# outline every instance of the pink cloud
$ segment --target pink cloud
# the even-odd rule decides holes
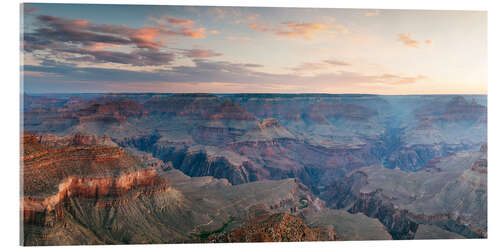
[[[173,24],[182,25],[190,25],[194,24],[194,21],[187,19],[181,20],[183,19],[179,19],[172,17],[166,17],[168,22]]]
[[[160,38],[163,36],[182,36],[192,38],[204,38],[207,34],[218,34],[217,30],[208,30],[203,27],[193,27],[194,22],[190,20],[184,20],[168,17],[167,21],[176,25],[147,26],[140,28],[130,28],[124,25],[99,24],[90,22],[82,19],[68,19],[49,16],[38,16],[37,18],[40,22],[40,27],[33,33],[28,33],[27,36],[37,36],[46,40],[55,40],[61,42],[65,42],[80,43],[86,46],[90,45],[92,46],[96,43],[100,43],[126,45],[134,45],[139,48],[143,48],[157,50],[162,47],[165,40]]]
[[[253,39],[251,37],[241,36],[229,36],[225,38],[228,40],[234,40],[245,41],[249,41]]]
[[[322,62],[329,64],[329,65],[338,66],[350,66],[351,64],[347,62],[343,61],[335,60],[325,60]]]
[[[206,28],[193,26],[194,21],[175,18],[171,17],[165,18],[166,25],[152,26],[137,28],[131,28],[124,25],[101,24],[82,19],[70,19],[41,15],[36,17],[38,21],[33,30],[24,34],[23,49],[25,53],[32,53],[40,55],[40,51],[44,51],[44,61],[61,60],[65,63],[72,64],[83,62],[94,63],[111,63],[138,66],[155,66],[168,65],[176,59],[178,55],[168,51],[165,42],[167,38],[173,36],[193,38],[203,38],[210,34],[219,34],[218,30],[207,30]],[[195,59],[219,56],[223,54],[208,50],[185,50],[182,55]],[[114,47],[123,47],[119,49],[109,49]]]
[[[159,25],[167,25],[169,24],[181,26],[187,26],[194,25],[195,23],[195,21],[188,19],[182,19],[174,17],[168,16],[164,16],[160,18],[150,17],[148,18],[151,20],[155,23]]]
[[[162,41],[156,41],[160,34],[162,34],[162,30],[160,28],[152,27],[145,27],[143,28],[137,29],[132,31],[130,37],[131,40],[140,48],[147,48],[157,50],[160,46],[161,48]]]
[[[180,35],[192,38],[205,38],[207,33],[212,35],[219,34],[219,31],[215,30],[208,30],[203,27],[194,27],[195,21],[188,19],[179,19],[174,17],[168,16],[163,16],[165,17],[159,18],[149,17],[152,21],[159,25],[165,35],[170,36],[176,36]]]
[[[320,62],[307,62],[303,63],[296,67],[292,68],[291,69],[298,72],[302,72],[313,71],[331,68],[333,67],[346,66],[350,66],[351,64],[347,62],[343,61],[335,60],[324,60]]]
[[[206,29],[204,28],[185,28],[181,31],[184,36],[194,38],[204,38],[205,36]]]
[[[410,77],[402,76],[391,74],[385,74],[373,77],[373,80],[377,82],[389,84],[393,85],[408,84],[416,83],[418,81],[422,80],[427,79],[427,77],[422,75],[418,75],[414,77]]]
[[[111,47],[121,47],[119,46],[121,45],[117,44],[106,43],[97,42],[89,45],[89,50],[100,50]]]
[[[418,43],[419,45],[419,42],[411,38],[411,33],[408,33],[404,34],[398,34],[398,36],[397,40],[406,46],[415,48],[419,48]]]
[[[258,23],[253,23],[248,26],[256,31],[272,33],[276,35],[294,38],[298,37],[299,38],[311,39],[315,34],[324,33],[338,33],[336,32],[348,33],[349,31],[345,26],[337,24],[310,23],[299,23],[291,21],[287,21],[282,23],[278,25],[273,25]]]
[[[410,33],[400,33],[402,34],[398,34],[398,36],[396,40],[400,42],[404,45],[411,48],[420,48],[419,43],[420,45],[420,42],[412,38],[412,34]],[[433,41],[428,39],[423,42],[427,45],[432,45]]]
[[[30,8],[28,3],[24,3],[23,6],[23,11],[25,15],[27,15],[31,14],[36,11],[39,9],[37,8],[31,7]]]
[[[209,50],[199,49],[192,49],[190,50],[184,50],[183,54],[187,57],[192,58],[198,59],[212,57],[220,56],[224,55],[222,53],[218,53],[212,50],[208,49]]]

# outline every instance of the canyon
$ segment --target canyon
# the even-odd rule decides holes
[[[23,196],[21,200],[24,245],[43,245],[271,241],[359,240],[449,238],[487,238],[487,96],[450,95],[406,96],[305,94],[176,94],[142,93],[138,94],[79,94],[25,95],[23,108],[22,163]]]

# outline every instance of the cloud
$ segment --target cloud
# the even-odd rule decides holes
[[[294,71],[299,72],[308,72],[336,67],[341,66],[349,66],[352,64],[343,61],[335,60],[324,60],[320,62],[307,62],[303,63],[296,67],[290,68]]]
[[[193,28],[189,27],[187,28],[183,28],[181,31],[184,36],[194,38],[204,38],[205,36],[206,29],[204,28]]]
[[[364,16],[371,17],[380,15],[381,11],[379,10],[373,10],[375,11],[366,12],[364,15]]]
[[[182,35],[193,38],[204,38],[206,35],[206,33],[213,34],[219,34],[219,31],[215,30],[208,30],[202,27],[192,27],[195,25],[195,21],[188,19],[181,19],[170,16],[164,16],[160,18],[150,17],[148,18],[165,30],[165,34],[172,35]]]
[[[260,16],[260,14],[254,13],[250,13],[246,14],[241,14],[236,16],[235,18],[236,18],[234,22],[237,24],[244,23],[256,22]]]
[[[96,43],[103,43],[119,45],[132,45],[141,48],[145,48],[157,50],[162,46],[161,42],[155,40],[159,35],[166,32],[156,27],[146,27],[137,29],[120,26],[105,24],[95,24],[83,19],[68,19],[45,15],[37,16],[40,25],[32,32],[24,35],[30,38],[29,42],[35,42],[49,44],[56,42],[63,43],[71,43],[86,46],[92,46]]]
[[[256,23],[252,23],[248,26],[253,29],[257,31],[266,32],[273,32],[273,29],[269,28],[269,25],[267,24],[260,24]]]
[[[251,37],[241,36],[229,36],[225,38],[228,40],[232,40],[232,41],[236,40],[243,41],[249,41],[253,39]]]
[[[221,7],[209,7],[206,12],[214,16],[219,19],[232,19],[233,24],[249,23],[256,22],[257,20],[260,16],[260,14],[248,11],[248,8]]]
[[[419,43],[420,45],[420,42],[411,38],[412,34],[410,33],[403,33],[398,35],[396,40],[407,46],[411,48],[420,48]],[[433,43],[433,41],[428,39],[423,42],[427,45],[432,45]]]
[[[97,50],[93,50],[82,48],[67,48],[65,49],[55,49],[59,52],[66,53],[61,55],[68,61],[81,62],[104,63],[108,62],[120,64],[126,64],[134,66],[150,66],[169,65],[175,58],[175,54],[168,52],[164,52],[144,50],[137,49],[127,53],[114,51]],[[75,56],[76,54],[82,56]]]
[[[322,61],[330,65],[337,66],[349,66],[352,64],[343,61],[335,60],[326,60]]]
[[[34,7],[29,7],[29,4],[28,3],[24,3],[23,6],[23,11],[25,15],[27,15],[31,14],[39,9]]]
[[[422,75],[418,75],[414,77],[408,77],[390,74],[382,74],[384,75],[375,76],[374,79],[378,82],[394,85],[411,84],[421,80],[427,79],[427,77]]]
[[[179,19],[174,17],[168,16],[164,16],[161,18],[157,18],[151,17],[149,18],[158,24],[162,25],[171,24],[184,26],[187,25],[193,25],[195,22],[193,20],[187,19]]]
[[[183,50],[183,55],[187,56],[186,57],[198,59],[204,58],[221,56],[223,55],[222,53],[218,53],[212,50],[208,49],[207,50],[201,49],[191,49],[189,50]]]
[[[143,28],[137,29],[131,32],[130,36],[130,40],[139,48],[146,48],[156,50],[160,47],[164,47],[161,45],[164,41],[155,41],[155,39],[164,32],[160,29],[155,27],[145,27]]]
[[[120,47],[120,45],[118,44],[104,43],[100,42],[96,42],[88,46],[88,49],[93,50],[100,50],[113,47]]]
[[[349,31],[345,26],[337,24],[310,23],[299,23],[291,21],[287,21],[279,24],[280,25],[271,25],[263,23],[252,23],[248,26],[253,29],[260,32],[265,32],[274,34],[278,36],[283,36],[293,38],[299,38],[312,39],[314,34],[325,33],[335,34],[339,32],[348,33]]]
[[[122,83],[133,82],[183,82],[187,83],[198,82],[217,82],[256,83],[260,81],[274,77],[272,74],[261,73],[252,70],[261,66],[256,64],[246,64],[234,63],[223,61],[210,61],[203,59],[193,59],[195,66],[175,66],[170,69],[149,71],[88,67],[77,67],[73,64],[64,63],[52,61],[42,65],[25,65],[22,71],[38,72],[56,74],[65,76],[64,78],[52,79],[46,79],[64,82],[65,81],[80,81],[93,83],[112,82]],[[39,81],[44,79],[31,79]],[[29,84],[30,81],[24,81]]]
[[[212,61],[204,59],[193,59],[194,66],[176,66],[166,69],[145,71],[86,67],[77,67],[69,64],[54,62],[43,65],[26,65],[23,71],[47,73],[47,75],[56,75],[60,77],[39,77],[25,78],[25,86],[31,86],[41,81],[65,84],[69,82],[76,82],[99,85],[106,83],[113,83],[118,86],[123,86],[119,91],[125,91],[130,82],[138,86],[142,83],[183,83],[187,84],[200,83],[218,83],[246,85],[248,90],[261,89],[268,85],[296,88],[301,88],[325,90],[337,87],[348,87],[353,88],[391,86],[413,84],[428,78],[422,75],[408,76],[392,74],[366,75],[356,72],[342,71],[306,76],[294,74],[274,74],[255,71],[263,65],[234,63],[226,61]],[[37,73],[29,73],[35,75]]]
[[[168,37],[175,36],[194,38],[202,38],[209,34],[215,34],[219,31],[207,30],[203,27],[193,27],[194,21],[169,17],[163,17],[165,25],[157,26],[149,26],[138,28],[131,28],[124,25],[99,24],[82,19],[69,19],[46,15],[40,15],[36,17],[37,23],[32,31],[24,34],[23,49],[25,53],[30,53],[43,61],[57,58],[68,63],[80,62],[125,64],[135,66],[158,66],[171,64],[176,58],[175,54],[166,50],[165,42]],[[223,55],[212,51],[195,50],[184,52],[186,56],[193,58],[201,58]]]
[[[165,39],[160,37],[181,36],[193,38],[204,38],[207,32],[211,34],[217,33],[217,31],[207,30],[202,27],[192,27],[191,24],[195,23],[190,20],[184,20],[168,17],[166,21],[176,25],[148,26],[140,28],[130,28],[123,25],[99,24],[81,19],[70,19],[54,17],[54,16],[41,15],[36,17],[39,22],[35,31],[25,34],[28,43],[37,43],[28,45],[28,49],[38,49],[40,45],[48,45],[55,42],[70,43],[86,46],[95,46],[96,43],[104,44],[123,45],[130,45],[139,48],[157,50],[164,47]]]
[[[24,71],[22,72],[24,77],[44,77],[46,78],[61,77],[63,76],[58,74],[52,73],[41,72],[35,71]]]
[[[398,34],[398,36],[397,40],[406,46],[414,48],[419,48],[419,42],[411,38],[411,33],[408,33],[404,34]]]
[[[90,86],[112,83],[116,85],[133,83],[137,86],[141,83],[212,83],[248,85],[250,89],[262,84],[297,86],[308,86],[312,83],[316,86],[328,87],[337,86],[388,85],[411,84],[426,78],[422,76],[408,76],[387,74],[371,75],[345,71],[339,71],[324,73],[318,70],[350,66],[348,62],[333,59],[314,62],[304,63],[295,68],[295,72],[283,74],[260,72],[263,65],[257,64],[207,60],[224,54],[208,49],[174,49],[166,47],[165,40],[172,36],[199,38],[218,32],[199,27],[183,18],[164,17],[163,25],[133,28],[123,25],[101,24],[82,19],[69,19],[43,15],[36,17],[37,23],[30,32],[24,34],[24,53],[30,53],[40,61],[29,65],[24,65],[25,86],[32,86],[38,82],[54,84],[64,84],[70,82],[79,82]],[[343,32],[349,32],[343,26],[333,24],[284,22],[277,25],[259,24],[250,25],[256,30],[273,34],[279,36],[304,38],[308,39],[318,34]],[[179,66],[172,63],[180,56],[190,58],[194,65],[186,66]],[[118,67],[113,64],[137,66],[142,68]],[[300,75],[300,73],[306,70],[316,74]],[[142,67],[145,66],[166,66],[170,67]]]

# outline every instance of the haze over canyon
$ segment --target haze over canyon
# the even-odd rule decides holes
[[[119,244],[209,242],[425,239],[487,238],[487,97],[483,95],[407,95],[403,96],[311,94],[178,94],[139,93],[135,94],[23,94],[22,166],[23,194],[21,200],[23,245]]]

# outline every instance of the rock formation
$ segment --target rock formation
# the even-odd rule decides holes
[[[449,237],[459,236],[469,238],[487,237],[487,127],[486,96],[396,96],[305,94],[132,94],[101,94],[25,95],[23,129],[22,148],[23,202],[26,206],[25,245],[132,243],[199,242],[207,239],[199,236],[209,231],[227,238],[236,229],[248,238],[249,230],[261,230],[248,210],[254,204],[264,204],[269,210],[269,226],[291,222],[300,224],[307,236],[290,239],[313,239],[321,226],[321,236],[330,235],[329,226],[333,227],[337,240],[377,239],[409,239],[427,237],[432,233]],[[277,239],[282,236],[261,234],[261,238]]]
[[[209,242],[223,242],[227,243],[232,242],[289,242],[312,241],[331,241],[335,240],[335,234],[333,227],[327,228],[309,228],[303,220],[288,213],[278,213],[276,214],[262,214],[245,222],[243,226],[226,233],[211,235],[208,239]]]

